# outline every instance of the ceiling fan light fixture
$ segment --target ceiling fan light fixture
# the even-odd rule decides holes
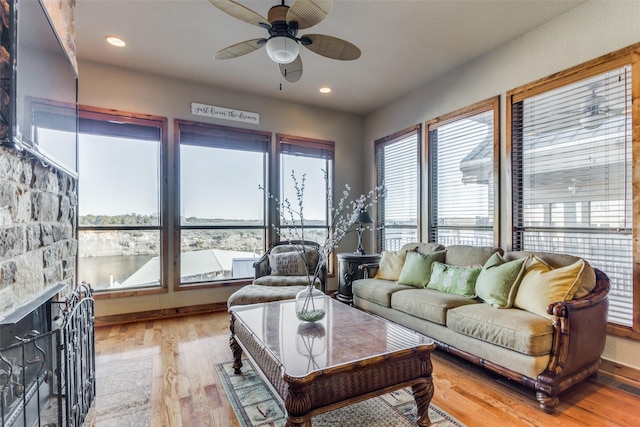
[[[287,36],[274,36],[269,38],[266,44],[267,55],[275,62],[281,64],[287,64],[293,62],[298,56],[300,47],[297,41]]]

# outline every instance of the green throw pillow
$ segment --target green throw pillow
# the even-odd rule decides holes
[[[518,286],[526,270],[526,263],[528,259],[526,257],[508,262],[498,253],[494,253],[487,261],[483,267],[476,281],[476,293],[479,298],[497,308],[508,308],[512,306],[514,301]]]
[[[445,251],[441,251],[425,254],[417,252],[409,251],[406,255],[405,261],[398,279],[398,284],[414,286],[418,288],[423,288],[428,284],[431,274],[432,265],[434,261],[443,262],[445,255]]]
[[[472,298],[476,296],[475,287],[477,279],[482,267],[461,267],[448,265],[438,262],[433,262],[431,276],[427,288],[468,297]]]

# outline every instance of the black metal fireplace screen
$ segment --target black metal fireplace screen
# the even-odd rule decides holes
[[[52,301],[52,296],[58,293],[64,286],[54,287],[35,301],[12,314],[0,324],[0,413],[3,427],[43,427],[82,426],[95,397],[94,304],[91,287],[84,282],[62,301]]]

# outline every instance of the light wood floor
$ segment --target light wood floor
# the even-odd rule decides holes
[[[228,342],[229,333],[227,312],[206,314],[96,328],[96,355],[97,381],[108,368],[110,362],[130,359],[153,358],[153,371],[150,426],[175,427],[186,426],[239,426],[214,369],[214,364],[232,360]],[[434,403],[468,426],[631,426],[640,425],[640,398],[624,391],[589,380],[560,395],[561,402],[555,415],[546,414],[539,410],[533,393],[498,382],[495,377],[486,371],[452,356],[436,351],[432,358],[435,389]],[[96,399],[100,399],[99,390]]]

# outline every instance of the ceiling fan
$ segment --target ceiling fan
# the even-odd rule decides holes
[[[333,6],[333,0],[295,0],[291,7],[285,5],[285,0],[279,5],[275,5],[269,10],[267,19],[250,9],[232,0],[209,0],[212,5],[235,18],[267,30],[269,37],[247,40],[222,49],[216,53],[215,59],[231,59],[247,54],[266,46],[267,54],[274,62],[278,63],[282,75],[288,82],[296,82],[301,78],[303,67],[299,53],[300,45],[320,55],[337,60],[354,60],[359,58],[361,54],[360,48],[351,43],[332,36],[320,34],[308,34],[298,37],[298,31],[312,27],[326,18]]]

